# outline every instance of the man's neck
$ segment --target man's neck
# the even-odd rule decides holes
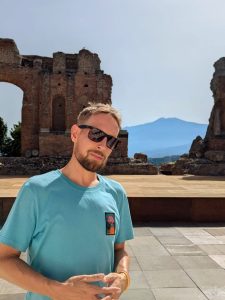
[[[66,166],[61,169],[60,169],[62,173],[72,181],[77,184],[84,187],[92,187],[97,185],[98,184],[98,180],[97,175],[95,172],[91,172],[84,169],[79,163],[79,162],[73,159],[71,159]]]

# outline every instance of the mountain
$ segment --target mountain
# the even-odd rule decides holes
[[[128,131],[129,136],[128,141],[128,154],[130,158],[137,152],[141,152],[146,154],[150,157],[161,157],[171,155],[180,155],[189,151],[192,141],[199,135],[204,139],[206,132],[207,128],[207,124],[202,124],[191,122],[186,121],[176,118],[160,118],[156,120],[156,121],[144,124],[122,128]]]

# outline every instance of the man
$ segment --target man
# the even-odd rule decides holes
[[[71,128],[71,139],[74,144],[72,156],[66,167],[43,174],[31,177],[22,187],[5,224],[0,232],[0,277],[13,283],[29,291],[26,295],[26,300],[42,300],[46,299],[67,300],[119,299],[120,295],[129,285],[129,258],[125,248],[125,241],[133,238],[133,231],[127,198],[123,189],[119,183],[97,174],[100,169],[104,167],[109,156],[118,143],[117,137],[121,126],[121,120],[117,111],[109,105],[100,103],[94,104],[92,103],[79,114],[77,121]],[[28,265],[19,258],[22,251],[28,250]]]

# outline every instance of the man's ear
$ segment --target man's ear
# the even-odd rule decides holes
[[[74,142],[76,142],[79,130],[80,130],[77,124],[74,124],[71,128],[71,140]]]

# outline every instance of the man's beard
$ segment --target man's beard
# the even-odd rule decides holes
[[[100,151],[94,150],[89,150],[86,156],[82,156],[75,148],[74,153],[75,157],[82,167],[88,171],[93,172],[97,172],[103,169],[105,166],[107,162],[107,160]],[[103,157],[102,161],[92,160],[88,158],[89,152],[92,152],[97,154],[103,156]]]

